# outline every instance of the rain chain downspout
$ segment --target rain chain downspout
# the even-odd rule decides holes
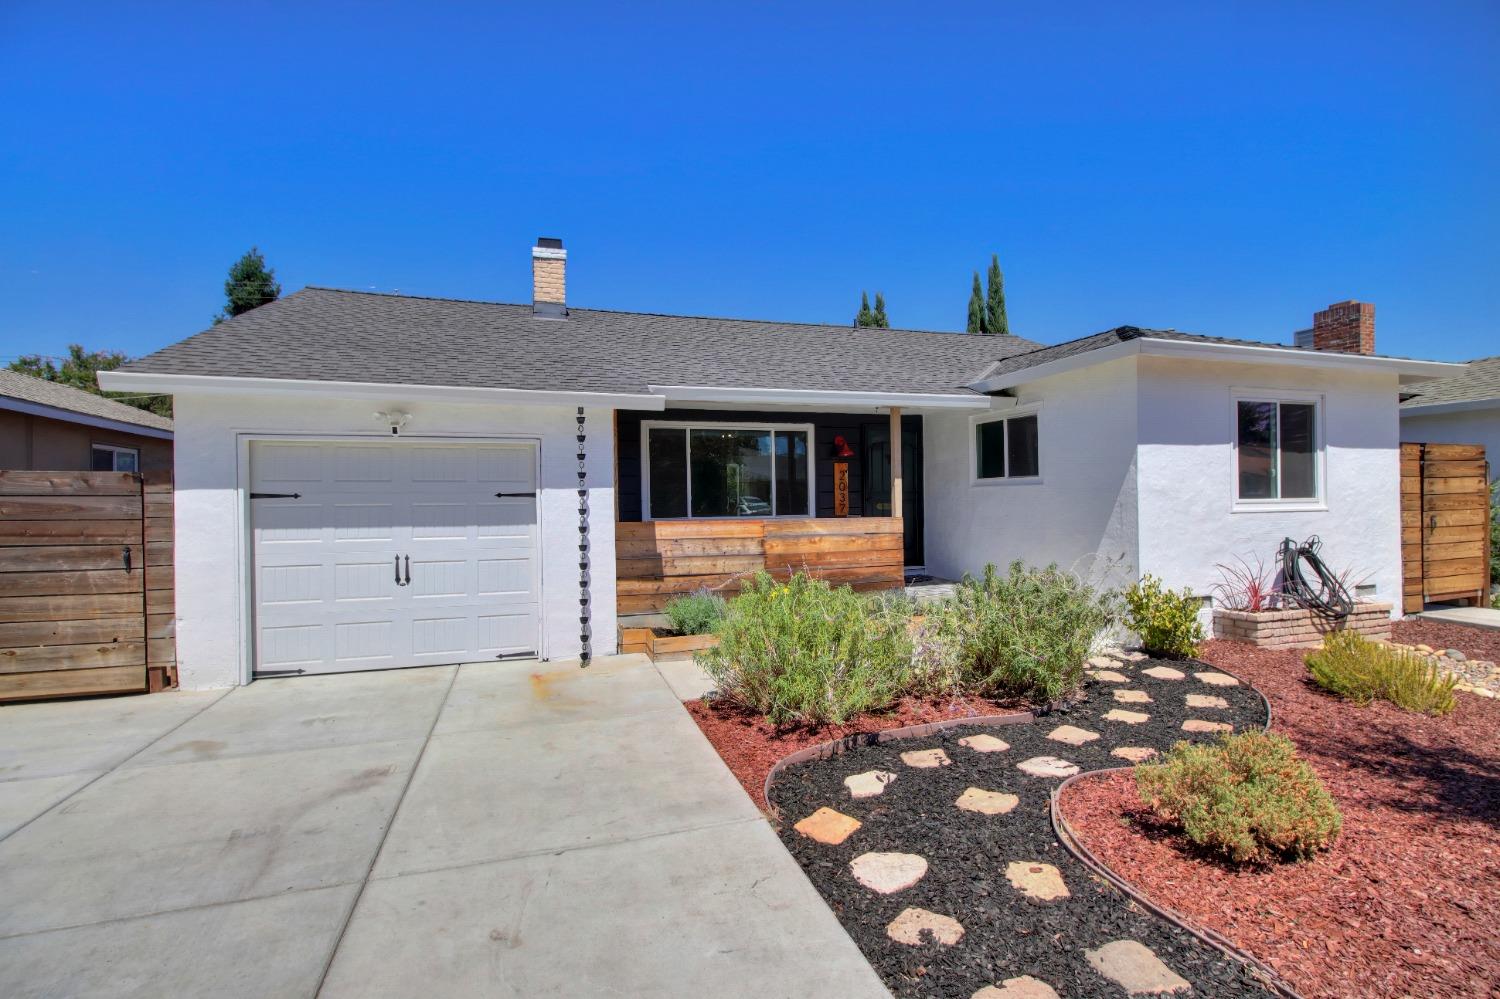
[[[591,646],[589,525],[588,521],[589,511],[585,464],[586,458],[585,410],[580,405],[577,409],[577,461],[579,533],[580,639],[580,668],[586,668],[591,662]]]

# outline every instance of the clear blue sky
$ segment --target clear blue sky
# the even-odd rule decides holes
[[[1328,303],[1352,297],[1376,302],[1381,352],[1455,359],[1500,352],[1500,6],[1493,2],[1164,4],[586,4],[81,4],[0,2],[0,355],[60,352],[69,341],[141,354],[201,329],[220,306],[226,267],[252,243],[261,246],[288,292],[307,284],[510,301],[529,301],[529,245],[541,234],[562,236],[570,250],[569,302],[581,306],[847,323],[863,288],[884,290],[895,325],[961,330],[971,271],[1001,255],[1014,331],[1050,343],[1125,323],[1282,340]]]

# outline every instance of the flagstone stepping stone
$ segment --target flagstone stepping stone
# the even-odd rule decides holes
[[[1048,984],[1030,976],[1021,976],[1008,979],[998,986],[987,986],[974,993],[971,999],[1060,999],[1059,994]]]
[[[1126,683],[1130,682],[1129,677],[1115,670],[1095,670],[1089,671],[1089,675],[1094,679],[1102,682],[1115,683]]]
[[[1123,703],[1152,703],[1152,699],[1147,692],[1139,690],[1127,689],[1117,689],[1112,692],[1115,701]]]
[[[1014,861],[1008,864],[1006,871],[1007,880],[1019,891],[1031,898],[1041,901],[1051,901],[1056,899],[1069,897],[1070,893],[1064,882],[1058,869],[1053,865],[1031,861]]]
[[[1140,763],[1155,757],[1158,753],[1157,749],[1146,747],[1117,747],[1111,751],[1111,756],[1117,758],[1124,759],[1133,763]]]
[[[1230,706],[1225,698],[1212,695],[1186,694],[1186,707],[1193,708],[1226,709]]]
[[[1183,722],[1182,730],[1193,733],[1206,733],[1229,732],[1233,731],[1233,726],[1227,723],[1195,719],[1190,719]]]
[[[897,779],[897,774],[880,770],[873,770],[846,777],[843,782],[853,798],[858,799],[873,797],[882,794],[886,786]]]
[[[1106,720],[1120,722],[1127,724],[1142,724],[1149,720],[1149,714],[1121,709],[1112,709],[1101,716]]]
[[[1074,746],[1081,746],[1091,741],[1098,740],[1101,736],[1097,733],[1069,725],[1062,725],[1055,729],[1047,735],[1048,739]]]
[[[954,803],[958,808],[987,815],[995,815],[1008,813],[1018,805],[1019,799],[1017,795],[980,789],[975,787],[968,787]]]
[[[933,749],[910,751],[901,753],[902,762],[914,768],[923,769],[934,768],[951,764],[951,760],[943,749]]]
[[[944,946],[956,945],[965,934],[962,925],[954,918],[916,907],[909,907],[901,912],[886,928],[887,935],[897,942],[918,947],[927,941],[923,937],[929,935],[931,939]]]
[[[919,855],[895,852],[868,852],[854,859],[850,864],[851,873],[862,885],[879,894],[891,894],[913,886],[924,877],[928,869],[928,862]]]
[[[1102,670],[1111,670],[1120,665],[1120,661],[1114,657],[1108,656],[1096,656],[1089,659],[1087,665],[1095,669]]]
[[[1183,671],[1171,667],[1163,666],[1157,666],[1142,670],[1143,674],[1161,680],[1180,680],[1185,679],[1186,675]]]
[[[1195,674],[1196,679],[1212,686],[1225,687],[1239,686],[1239,680],[1227,674],[1216,672],[1200,672]]]
[[[1126,662],[1138,662],[1149,658],[1147,654],[1138,650],[1133,651],[1120,653],[1120,658]]]
[[[959,744],[976,752],[985,753],[1006,751],[1010,748],[1009,744],[989,734],[979,734],[960,738]]]
[[[1191,983],[1182,978],[1161,962],[1151,949],[1135,940],[1118,940],[1084,952],[1086,961],[1098,972],[1126,990],[1129,995],[1173,993],[1191,988]]]
[[[794,829],[801,834],[818,842],[830,845],[836,845],[842,843],[862,825],[860,821],[827,807],[821,807],[813,813],[795,824]]]
[[[1061,778],[1068,777],[1078,773],[1080,768],[1076,764],[1051,756],[1038,756],[1018,764],[1018,768],[1029,775],[1040,777]]]

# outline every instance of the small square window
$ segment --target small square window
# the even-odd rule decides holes
[[[96,444],[92,446],[91,467],[93,471],[139,472],[139,454],[137,449]]]
[[[1236,401],[1236,499],[1244,501],[1316,501],[1319,496],[1319,460],[1321,444],[1317,438],[1317,402],[1240,399]]]
[[[990,480],[1006,478],[1034,478],[1040,475],[1038,418],[1035,413],[1022,416],[986,420],[975,425],[975,479]]]

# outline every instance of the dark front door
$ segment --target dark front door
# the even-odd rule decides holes
[[[903,498],[905,561],[906,566],[924,565],[924,522],[922,477],[923,459],[920,417],[903,418],[902,439]],[[864,516],[891,517],[891,467],[889,447],[889,420],[865,423],[862,428],[863,449],[862,512]]]

